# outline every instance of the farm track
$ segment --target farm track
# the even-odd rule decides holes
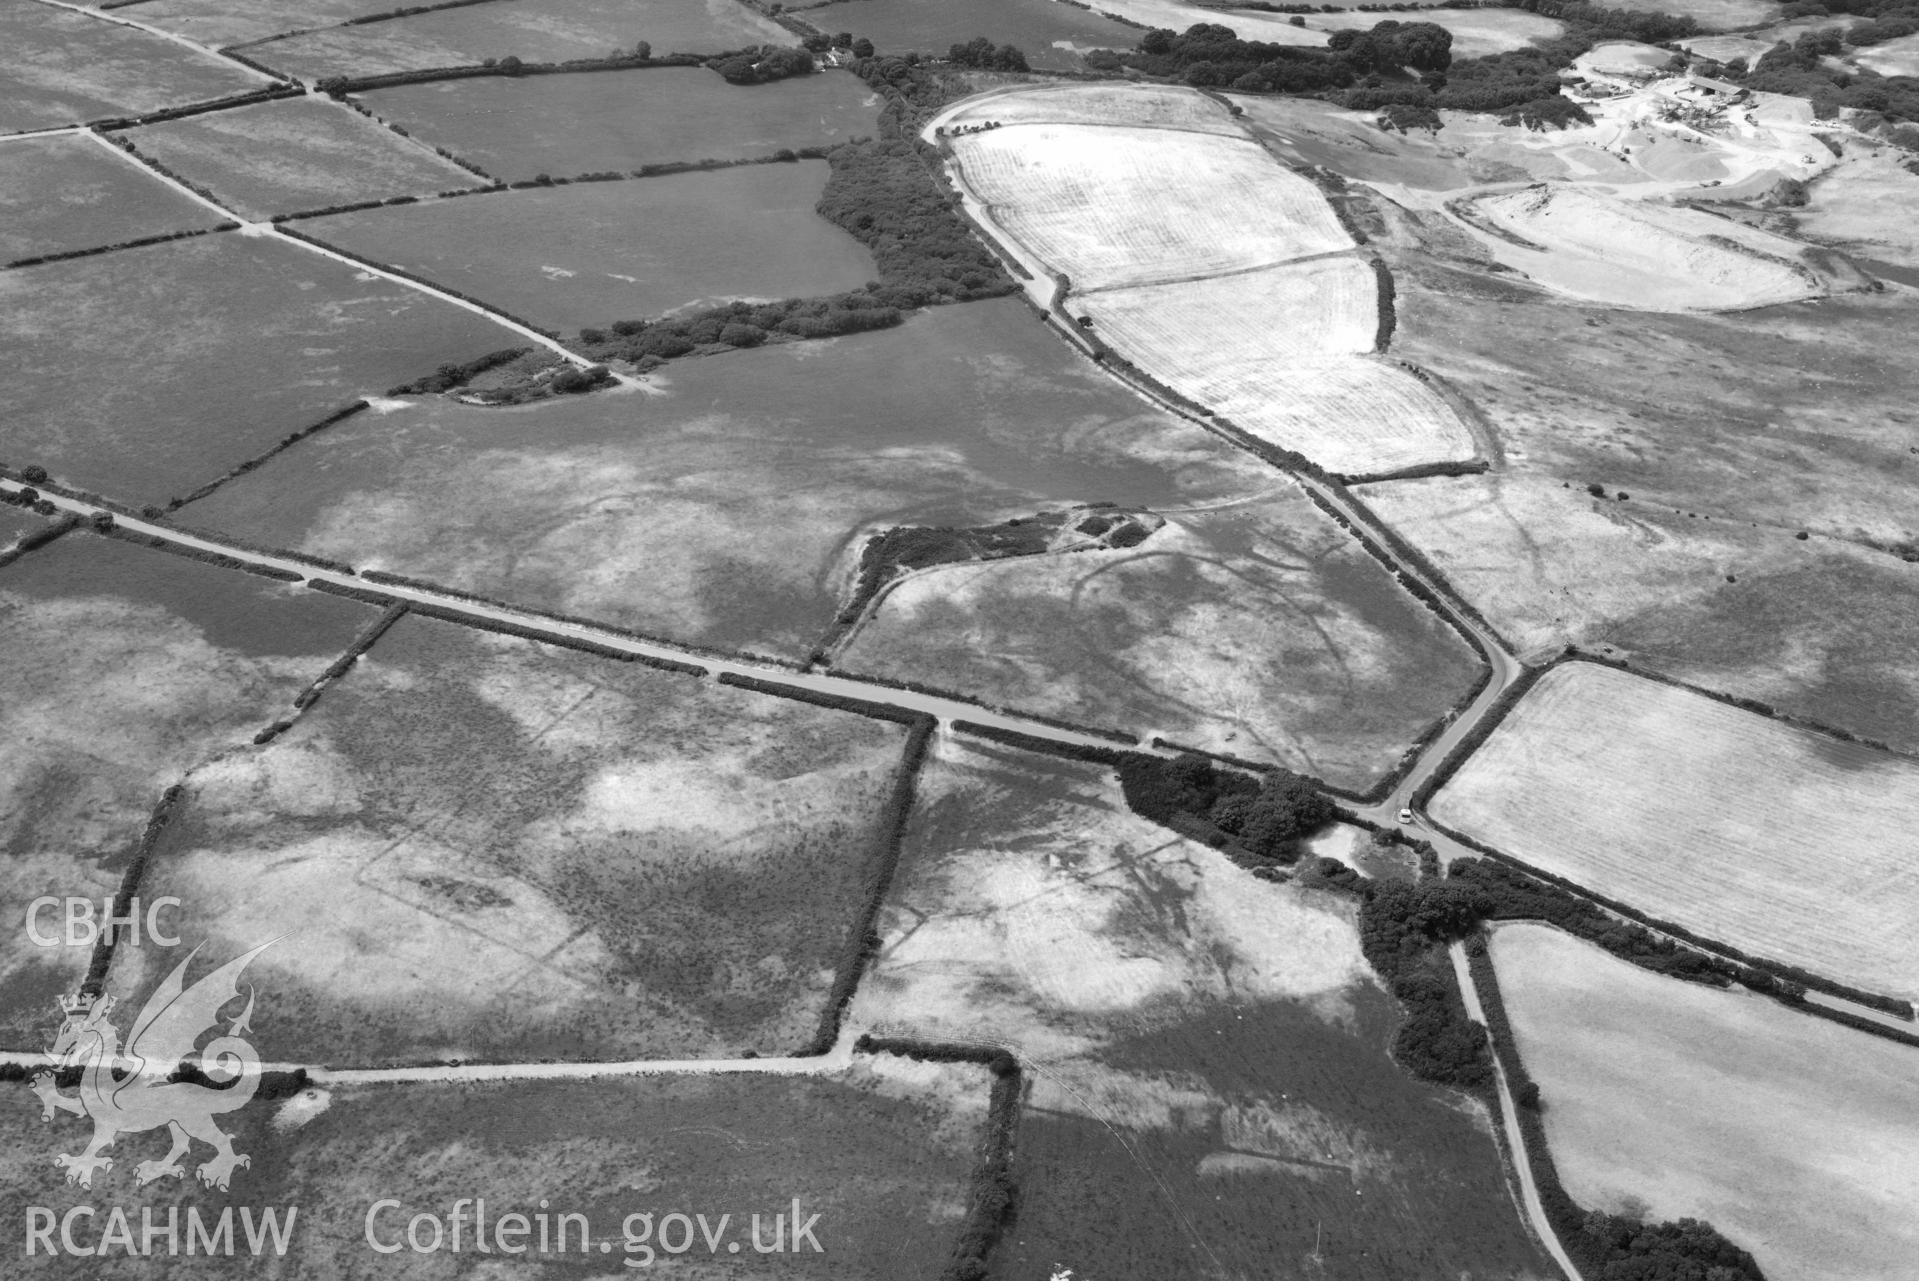
[[[1560,1242],[1545,1212],[1532,1171],[1515,1103],[1503,1067],[1495,1056],[1493,1062],[1503,1130],[1511,1146],[1509,1154],[1511,1172],[1517,1183],[1520,1205],[1540,1241],[1570,1281],[1581,1281],[1581,1274]],[[1453,943],[1448,950],[1468,1018],[1486,1030],[1488,1023],[1470,969],[1464,943]]]

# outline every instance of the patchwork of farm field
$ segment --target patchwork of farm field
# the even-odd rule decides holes
[[[17,916],[0,941],[0,1049],[33,1048],[55,993],[72,990],[86,971],[90,947],[39,944],[22,928],[28,903],[41,895],[111,897],[116,891],[155,804],[166,788],[291,710],[293,701],[376,615],[368,607],[78,531],[28,553],[0,572],[0,735],[8,745],[0,759],[0,896]],[[58,938],[58,911],[45,913],[40,927]]]
[[[0,1118],[0,1178],[71,1224],[87,1255],[42,1250],[24,1276],[100,1276],[92,1245],[112,1234],[105,1208],[94,1221],[68,1212],[110,1196],[134,1224],[165,1225],[174,1210],[184,1256],[193,1212],[209,1231],[225,1211],[236,1249],[203,1251],[175,1267],[212,1278],[258,1275],[243,1224],[261,1232],[261,1206],[276,1210],[283,1247],[260,1251],[291,1275],[335,1276],[436,1274],[454,1261],[517,1262],[531,1273],[564,1269],[608,1275],[674,1265],[737,1270],[743,1256],[784,1277],[934,1281],[954,1253],[982,1135],[990,1075],[978,1067],[935,1067],[875,1056],[812,1077],[664,1075],[591,1080],[433,1081],[315,1087],[220,1118],[252,1164],[233,1175],[231,1189],[201,1189],[194,1178],[134,1184],[131,1155],[160,1157],[165,1135],[124,1135],[115,1149],[127,1160],[86,1190],[42,1177],[53,1144],[84,1142],[78,1121],[46,1127],[29,1107],[9,1107]],[[269,986],[259,988],[256,1037],[265,1045],[285,1023]],[[752,1250],[755,1217],[762,1251]]]
[[[1491,222],[1494,234],[1487,243],[1494,257],[1553,290],[1604,303],[1657,310],[1748,308],[1809,297],[1826,291],[1794,242],[1696,211],[1606,197],[1577,186],[1551,184],[1477,198],[1470,207]]]
[[[0,264],[29,257],[104,247],[139,238],[212,227],[221,219],[206,207],[177,192],[86,138],[70,136],[19,139],[0,146]]]
[[[525,181],[543,173],[558,177],[613,170],[627,172],[654,163],[770,157],[782,149],[825,146],[875,132],[879,98],[852,74],[837,73],[800,77],[752,87],[733,86],[705,68],[665,67],[637,75],[593,74],[443,81],[376,91],[362,96],[367,107],[428,143],[446,148],[502,181]]]
[[[1471,688],[1477,664],[1456,634],[1410,596],[1298,490],[1217,510],[1167,514],[1167,524],[1138,548],[935,567],[900,582],[841,654],[837,663],[847,671],[920,681],[987,702],[1131,733],[1151,731],[1183,745],[1286,766],[1362,792],[1392,767],[1406,747]]]
[[[994,96],[943,121],[942,126],[983,120],[1009,126],[951,137],[959,171],[988,220],[1072,285],[1065,301],[1104,342],[1144,372],[1258,437],[1342,474],[1378,475],[1420,465],[1470,460],[1478,450],[1470,432],[1439,394],[1402,369],[1364,358],[1382,339],[1375,268],[1359,257],[1334,256],[1355,246],[1319,190],[1246,139],[1132,124],[1133,103],[1149,123],[1177,119],[1175,90],[1101,88],[1078,93],[1042,92]],[[1230,124],[1232,117],[1210,99],[1191,91],[1177,111]],[[1198,170],[1168,165],[1166,156],[1217,154],[1222,163]],[[1013,122],[1089,114],[1103,108],[1107,125]]]
[[[1710,939],[1865,989],[1906,997],[1919,996],[1919,949],[1909,926],[1919,894],[1919,842],[1909,818],[1919,810],[1919,764],[1729,706],[1698,694],[1594,664],[1572,662],[1550,670],[1436,795],[1430,809],[1438,820],[1518,859]]]
[[[1105,127],[1040,124],[1015,126],[952,138],[961,175],[1001,227],[1082,291],[1202,276],[1269,265],[1301,256],[1351,248],[1353,243],[1313,184],[1275,164],[1256,143],[1240,138],[1115,125]]]
[[[252,218],[406,195],[416,196],[480,186],[482,179],[348,109],[314,97],[270,102],[225,112],[199,115],[135,129],[123,135],[143,155],[157,160],[174,173],[213,192],[222,204]]]
[[[895,525],[979,526],[1062,506],[1105,500],[1145,509],[1218,501],[1267,491],[1281,481],[1252,458],[1142,404],[1044,332],[1019,302],[997,300],[924,311],[891,330],[678,362],[656,375],[651,393],[605,393],[502,410],[432,399],[341,422],[185,510],[190,523],[689,641],[804,657],[822,639],[851,589],[859,550],[869,535]]]
[[[1336,257],[1193,281],[1101,291],[1071,299],[1071,308],[1094,319],[1098,335],[1152,376],[1262,439],[1301,453],[1334,472],[1377,474],[1426,463],[1469,460],[1477,453],[1474,439],[1443,399],[1408,372],[1355,354],[1374,351],[1378,330],[1378,282],[1371,264],[1355,257]]]
[[[995,1261],[1005,1275],[1174,1276],[1186,1275],[1541,1276],[1549,1271],[1514,1216],[1484,1115],[1404,1076],[1385,1051],[1397,1015],[1360,958],[1351,899],[1258,880],[1214,852],[1131,815],[1109,770],[943,737],[924,773],[895,884],[881,919],[882,949],[849,1014],[854,1025],[885,1034],[1006,1044],[1020,1056],[1032,1081],[1016,1152],[1021,1201]]]
[[[0,273],[0,352],[6,363],[8,462],[43,465],[57,479],[134,504],[161,503],[189,493],[362,395],[375,395],[449,361],[466,360],[508,344],[514,335],[478,315],[284,243],[227,233]]]
[[[105,18],[26,0],[10,0],[0,8],[0,43],[8,53],[0,71],[0,133],[24,131],[147,112],[222,98],[260,88],[268,78],[226,61]]]
[[[297,1061],[358,1064],[552,1057],[683,1058],[796,1053],[811,1044],[872,869],[890,835],[887,812],[908,731],[902,725],[742,691],[415,616],[402,619],[289,730],[261,751],[229,757],[195,775],[188,804],[148,864],[141,893],[178,896],[180,929],[230,955],[284,935],[249,971],[277,996],[281,1052]],[[122,994],[158,980],[150,965],[118,966],[111,987]]]
[[[877,274],[869,251],[814,211],[829,170],[822,159],[612,182],[533,188],[474,196],[442,204],[386,207],[314,219],[301,224],[306,233],[371,261],[400,267],[535,324],[567,332],[620,320],[652,318],[691,306],[742,298],[765,299],[829,295],[857,288]],[[530,245],[525,254],[501,255],[502,244]]]
[[[1021,49],[1032,67],[1042,70],[1084,71],[1080,53],[1095,48],[1128,48],[1138,39],[1136,30],[1083,7],[1050,0],[971,0],[962,7],[939,0],[842,0],[838,3],[801,7],[809,24],[828,32],[850,31],[871,40],[882,54],[903,54],[913,50],[941,56],[952,46],[984,35],[999,43],[1010,43]]]
[[[1718,990],[1655,975],[1548,927],[1509,923],[1493,931],[1492,953],[1521,1058],[1539,1086],[1551,1155],[1569,1194],[1582,1205],[1658,1220],[1702,1217],[1755,1256],[1767,1276],[1820,1281],[1888,1281],[1909,1276],[1919,1236],[1919,1165],[1912,1049],[1834,1025],[1735,989]]]
[[[336,75],[357,76],[477,64],[489,58],[517,57],[528,63],[600,58],[645,39],[656,53],[716,53],[755,45],[796,43],[791,34],[743,4],[693,0],[649,0],[642,12],[628,0],[500,0],[378,23],[316,31],[251,46],[248,55],[275,70],[309,81]]]

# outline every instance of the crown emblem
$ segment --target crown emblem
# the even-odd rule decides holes
[[[82,993],[74,996],[63,995],[57,998],[63,1014],[70,1018],[79,1015],[90,1013],[100,998],[95,994]]]

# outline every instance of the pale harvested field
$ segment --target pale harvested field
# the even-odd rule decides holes
[[[1901,1281],[1912,1276],[1919,1235],[1919,1096],[1913,1050],[1812,1018],[1750,994],[1691,985],[1649,973],[1548,927],[1514,924],[1497,927],[1491,948],[1522,1059],[1540,1086],[1551,1154],[1570,1195],[1583,1206],[1644,1213],[1649,1219],[1704,1218],[1752,1254],[1767,1276],[1794,1281]]]
[[[1359,257],[1345,256],[1276,266],[1208,279],[1075,294],[1068,302],[1069,311],[1094,317],[1098,335],[1157,375],[1175,369],[1190,378],[1211,378],[1266,361],[1291,363],[1326,356],[1372,352],[1378,330],[1378,284],[1372,268]]]
[[[1444,403],[1404,372],[1357,355],[1372,351],[1377,333],[1377,281],[1368,263],[1342,256],[1207,279],[1100,292],[1069,300],[1070,309],[1096,318],[1098,334],[1143,370],[1264,439],[1298,451],[1336,472],[1373,473],[1441,458],[1471,458],[1474,442]]]
[[[1196,385],[1197,398],[1252,434],[1277,445],[1303,452],[1330,470],[1350,474],[1378,474],[1431,462],[1469,460],[1477,452],[1470,434],[1443,400],[1416,377],[1375,357],[1329,357],[1278,370],[1258,364]]]
[[[1111,125],[1122,121],[1131,128],[1157,127],[1241,137],[1240,128],[1220,105],[1197,90],[1178,86],[1095,82],[1020,87],[1010,92],[984,95],[968,100],[940,122],[948,127],[965,127],[991,121],[1001,124]]]
[[[1745,308],[1809,297],[1822,290],[1798,259],[1799,249],[1793,242],[1700,213],[1643,202],[1628,202],[1587,190],[1554,185],[1480,198],[1474,208],[1514,234],[1543,248],[1545,253],[1489,238],[1494,255],[1551,289],[1579,298],[1651,310],[1705,310]]]
[[[1119,126],[1033,125],[994,130],[953,140],[965,179],[1008,233],[1082,290],[1149,283],[1263,266],[1302,256],[1353,247],[1317,188],[1273,162],[1258,145],[1247,140]]]
[[[1919,996],[1919,942],[1910,926],[1919,905],[1919,764],[1789,726],[1677,688],[1591,664],[1570,663],[1547,674],[1434,799],[1435,818],[1503,852],[1711,939],[1877,992]]]

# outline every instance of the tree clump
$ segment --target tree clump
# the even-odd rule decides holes
[[[815,73],[816,68],[813,56],[805,47],[782,48],[773,46],[764,47],[715,60],[706,64],[730,83],[738,85],[756,85]]]

